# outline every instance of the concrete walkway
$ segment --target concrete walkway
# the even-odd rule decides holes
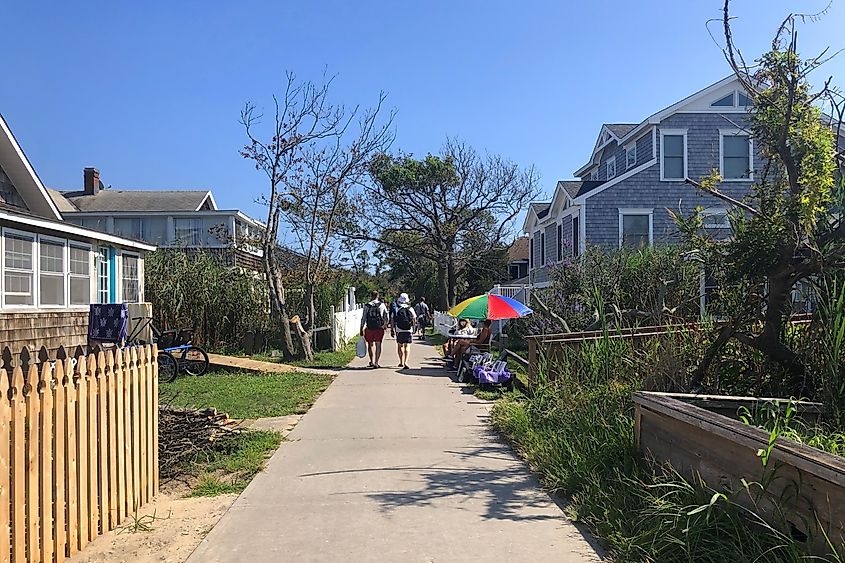
[[[337,377],[270,460],[267,469],[257,476],[192,555],[188,562],[367,561],[389,562],[522,561],[599,561],[595,551],[508,447],[492,434],[487,423],[490,404],[479,400],[446,377],[433,347],[414,342],[409,370],[367,369],[365,360],[357,360]],[[382,366],[397,364],[394,340],[386,339]]]

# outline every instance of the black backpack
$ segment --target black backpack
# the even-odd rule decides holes
[[[381,310],[381,303],[379,302],[368,305],[365,318],[366,322],[366,328],[371,329],[384,329],[384,319]]]
[[[412,312],[410,307],[400,307],[395,315],[395,320],[397,328],[404,330],[411,330],[413,320],[412,316]]]

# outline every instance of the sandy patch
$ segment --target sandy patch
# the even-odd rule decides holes
[[[133,532],[126,528],[133,523],[133,518],[127,518],[119,528],[99,537],[69,561],[73,563],[121,562],[125,563],[164,562],[180,563],[186,560],[196,547],[232,504],[238,495],[232,494],[209,497],[184,498],[185,486],[165,486],[153,501],[138,511],[138,517],[155,514],[158,520],[149,523],[151,530]]]

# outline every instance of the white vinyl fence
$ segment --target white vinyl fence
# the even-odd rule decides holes
[[[363,308],[359,308],[349,311],[334,313],[332,324],[332,345],[334,351],[340,350],[351,339],[360,333],[361,322],[363,313]]]

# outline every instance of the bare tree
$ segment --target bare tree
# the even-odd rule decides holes
[[[533,168],[524,169],[498,155],[480,155],[465,143],[448,141],[440,156],[429,155],[420,161],[408,156],[380,155],[371,166],[372,183],[368,185],[358,201],[361,224],[350,236],[363,240],[368,240],[433,262],[437,266],[438,306],[445,309],[455,305],[458,274],[470,256],[487,252],[503,241],[510,232],[515,218],[538,192],[538,177]]]
[[[329,102],[328,94],[332,78],[319,85],[309,81],[298,83],[294,75],[288,72],[282,97],[273,96],[274,108],[268,137],[262,138],[258,132],[263,118],[253,103],[246,103],[240,117],[249,141],[240,154],[254,161],[256,169],[264,173],[269,181],[268,191],[260,200],[267,208],[267,219],[261,242],[264,272],[268,282],[272,315],[281,330],[285,357],[295,357],[291,323],[297,328],[305,357],[311,358],[311,333],[316,317],[314,298],[315,290],[330,266],[338,231],[350,215],[349,190],[362,179],[373,155],[385,150],[392,141],[392,111],[384,124],[379,119],[385,97],[382,93],[375,108],[359,114],[359,108],[349,109]],[[284,279],[289,273],[279,251],[280,230],[283,226],[297,241],[301,254],[296,273],[305,294],[305,312],[290,318]],[[349,132],[357,121],[357,131]]]

